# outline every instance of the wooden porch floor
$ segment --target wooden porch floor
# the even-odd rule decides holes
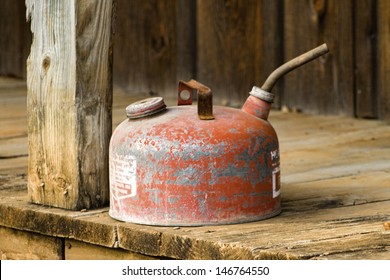
[[[281,152],[282,214],[274,218],[258,222],[224,226],[184,227],[158,227],[129,224],[116,221],[109,217],[107,208],[84,212],[70,211],[29,204],[27,200],[27,156],[26,85],[24,81],[0,77],[0,226],[85,242],[106,247],[120,248],[150,256],[184,259],[283,259],[288,258],[313,259],[390,259],[390,125],[383,122],[334,116],[317,116],[270,111],[270,120],[278,134]],[[114,95],[114,126],[124,119],[124,107],[134,100],[116,88]]]

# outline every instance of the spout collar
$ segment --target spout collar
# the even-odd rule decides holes
[[[275,94],[265,91],[258,87],[254,86],[253,86],[252,90],[250,93],[250,95],[254,96],[264,101],[271,103],[273,103],[273,102],[275,95]]]

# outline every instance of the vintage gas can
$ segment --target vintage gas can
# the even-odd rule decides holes
[[[212,105],[212,94],[209,88],[193,80],[179,83],[178,98],[178,106],[166,107],[163,98],[157,97],[146,99],[129,105],[126,109],[128,118],[121,123],[114,131],[110,143],[110,216],[121,221],[152,225],[175,226],[185,226],[240,223],[260,220],[277,215],[281,212],[279,143],[274,129],[267,119],[273,95],[262,88],[271,88],[276,79],[271,77],[271,86],[254,87],[242,110]],[[191,106],[192,96],[198,92],[198,106]],[[183,99],[183,92],[189,92],[189,99]],[[322,45],[321,55],[326,51]],[[290,65],[285,72],[292,70]]]

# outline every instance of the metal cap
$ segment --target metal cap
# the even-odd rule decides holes
[[[250,93],[250,95],[254,96],[264,101],[271,103],[273,103],[273,102],[275,95],[275,94],[265,91],[259,87],[253,86],[252,90]]]
[[[138,101],[127,106],[126,109],[127,117],[130,119],[135,119],[153,115],[166,109],[166,105],[163,98],[161,97],[152,97],[154,98],[149,98]]]

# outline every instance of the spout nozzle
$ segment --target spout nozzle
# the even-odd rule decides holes
[[[329,52],[329,50],[326,44],[323,44],[293,59],[287,62],[279,67],[271,73],[265,82],[261,87],[261,89],[267,92],[270,92],[279,78],[291,71]]]

